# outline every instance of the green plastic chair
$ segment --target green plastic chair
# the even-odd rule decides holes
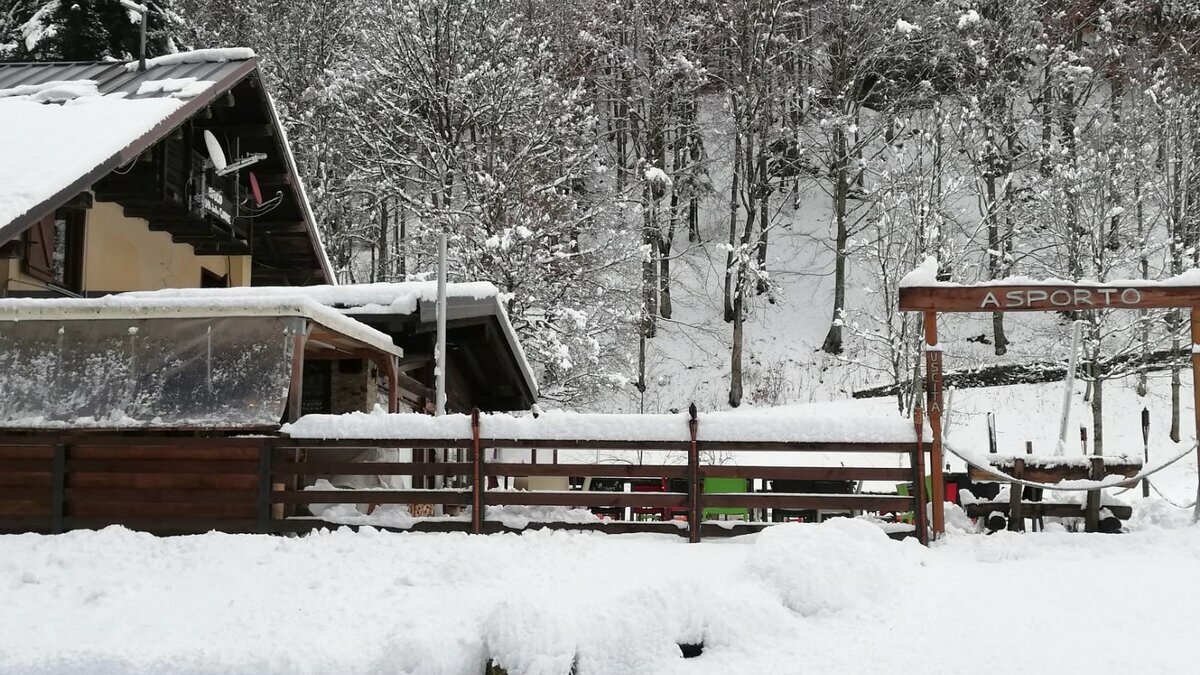
[[[915,516],[912,511],[897,514],[897,521],[910,523],[914,522]],[[909,487],[910,483],[900,483],[896,485],[897,494],[901,496],[910,496]],[[931,483],[932,476],[925,476],[925,495],[930,495],[932,490]]]
[[[704,481],[703,490],[705,494],[740,493],[748,492],[748,483],[746,478],[706,477]],[[749,520],[749,509],[745,507],[705,507],[703,510],[702,519],[707,520],[714,516],[739,516],[745,520]]]

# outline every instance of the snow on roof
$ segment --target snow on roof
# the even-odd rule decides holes
[[[155,67],[197,63],[215,63],[231,61],[243,61],[256,57],[255,51],[248,48],[218,48],[214,49],[202,49],[166,55],[146,60],[146,68],[150,69]],[[139,67],[139,62],[133,61],[124,66],[129,71],[137,71]]]
[[[40,103],[54,102],[59,103],[74,99],[100,95],[96,80],[76,80],[74,81],[53,81],[36,84],[27,84],[5,89],[0,89],[0,98],[15,97],[27,97],[32,101]]]
[[[403,352],[387,335],[303,295],[295,294],[289,296],[275,295],[263,297],[243,296],[221,298],[211,297],[135,297],[131,294],[119,294],[95,298],[80,299],[70,298],[29,298],[0,300],[0,321],[127,319],[192,318],[242,316],[297,316],[309,319],[347,337],[352,338],[386,353],[402,356]]]
[[[705,441],[824,443],[910,443],[916,441],[912,421],[896,415],[891,417],[848,414],[835,403],[703,413],[698,416],[698,440]],[[563,411],[548,411],[536,417],[501,414],[481,415],[480,431],[483,437],[494,439],[622,441],[680,442],[690,440],[687,414],[592,414]],[[464,413],[437,417],[408,413],[389,414],[355,412],[342,415],[306,415],[281,430],[294,438],[466,439],[471,437],[470,417]]]
[[[171,289],[126,293],[121,295],[140,298],[222,298],[289,296],[302,295],[352,315],[384,314],[409,315],[418,311],[421,302],[436,302],[438,285],[433,281],[411,281],[407,282],[383,282],[367,284],[264,287],[253,287],[209,289]],[[537,379],[503,305],[499,300],[499,288],[488,282],[447,283],[447,297],[480,301],[493,300],[497,317],[522,375],[530,389],[532,397],[537,398]]]
[[[51,105],[40,102],[41,93],[0,97],[0,227],[25,214],[89,172],[111,160],[136,139],[144,135],[184,104],[182,100],[171,98],[128,100],[114,96],[91,96],[75,98],[61,105]]]
[[[930,255],[919,266],[902,277],[899,283],[900,288],[916,287],[971,288],[1009,286],[1076,286],[1106,288],[1117,286],[1141,288],[1156,287],[1177,287],[1200,286],[1200,269],[1195,268],[1187,270],[1178,275],[1158,280],[1136,279],[1119,279],[1102,282],[1088,279],[1076,281],[1054,278],[1035,278],[1027,276],[1013,276],[976,282],[967,284],[937,280],[938,264],[936,258]]]
[[[191,98],[197,96],[216,82],[205,80],[201,80],[195,77],[185,77],[183,78],[169,78],[158,80],[147,80],[140,83],[135,94],[140,95],[152,93],[160,93],[169,94],[175,98]]]
[[[432,281],[414,282],[384,282],[367,284],[263,287],[247,287],[192,289],[170,289],[124,293],[123,296],[138,298],[208,298],[277,297],[304,296],[324,305],[338,308],[353,314],[393,314],[408,315],[418,310],[420,301],[435,302],[437,297],[437,283]],[[464,298],[479,300],[498,297],[499,290],[489,282],[447,283],[447,297]]]

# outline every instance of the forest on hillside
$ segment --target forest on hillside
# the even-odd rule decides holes
[[[743,402],[743,327],[750,305],[773,301],[773,275],[792,262],[773,256],[772,235],[803,193],[829,211],[828,235],[809,242],[832,260],[823,351],[843,355],[851,343],[894,382],[906,382],[916,364],[920,323],[895,311],[898,279],[928,256],[937,256],[941,278],[967,282],[1019,275],[1073,279],[1164,278],[1198,265],[1200,253],[1200,0],[153,0],[150,51],[237,45],[255,48],[284,118],[331,256],[343,282],[398,280],[431,272],[437,233],[449,234],[453,278],[496,282],[551,400],[583,402],[612,387],[645,388],[645,345],[673,315],[674,263],[700,245],[723,260],[723,292],[712,298],[728,325],[729,405]],[[136,50],[136,27],[118,0],[18,0],[0,16],[0,59],[131,58]],[[1084,312],[1084,371],[1097,390],[1106,379],[1142,372],[1153,351],[1187,344],[1180,312],[1124,313]],[[995,314],[983,340],[1000,357],[1010,348],[1003,314]],[[731,149],[713,153],[706,110],[716,110]],[[849,266],[868,293],[856,304],[848,301]]]

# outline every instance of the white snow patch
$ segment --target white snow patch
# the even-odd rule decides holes
[[[211,63],[246,60],[256,57],[255,51],[248,48],[220,48],[216,49],[203,49],[166,55],[146,60],[147,69],[159,66],[163,66],[196,63]],[[138,70],[139,64],[136,60],[125,65],[126,69],[132,72]]]
[[[141,83],[135,95],[141,95],[157,93],[168,93],[177,98],[194,98],[216,83],[212,81],[200,80],[194,77],[186,77],[184,78],[171,78],[160,80],[150,80]]]
[[[92,80],[75,80],[73,81],[54,81],[31,85],[23,85],[6,89],[0,89],[0,98],[21,97],[27,100],[39,103],[62,103],[80,98],[100,96],[96,82]]]
[[[242,287],[211,289],[172,289],[124,293],[127,297],[150,298],[215,298],[220,299],[304,296],[324,305],[337,308],[352,314],[411,314],[419,310],[419,302],[434,302],[437,298],[437,283],[433,281],[417,282],[385,282],[368,284],[264,287]],[[487,282],[447,283],[447,296],[453,298],[466,298],[481,300],[499,297],[497,286]]]

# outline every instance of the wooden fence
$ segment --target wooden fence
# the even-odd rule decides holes
[[[74,433],[0,437],[0,532],[58,532],[116,524],[166,535],[206,531],[284,533],[332,526],[329,522],[299,515],[306,506],[317,504],[422,504],[469,508],[470,520],[433,519],[417,522],[409,529],[482,533],[510,530],[502,522],[486,520],[486,506],[557,506],[597,509],[663,509],[686,518],[686,522],[605,521],[586,523],[530,523],[529,527],[595,529],[610,532],[671,532],[688,535],[689,540],[755,531],[766,522],[703,522],[704,509],[851,511],[882,514],[915,513],[915,534],[925,542],[925,500],[895,493],[753,492],[754,481],[852,481],[905,482],[924,487],[921,451],[916,443],[852,443],[697,441],[693,420],[690,440],[676,441],[554,439],[550,440],[484,438],[474,422],[472,437],[459,439],[386,439],[324,440],[285,438],[122,436]],[[687,460],[680,464],[591,463],[533,464],[486,461],[487,451],[495,449],[603,450],[611,453],[668,452]],[[525,491],[488,488],[489,481],[522,476],[665,480],[677,486],[676,491],[614,492],[573,490]],[[417,486],[436,476],[462,487],[394,489],[313,489],[315,479],[332,476],[413,476]],[[806,466],[802,459],[815,453],[886,454],[907,459],[908,466]],[[795,466],[704,464],[702,458],[728,452],[782,451],[796,455]],[[413,449],[415,462],[349,462],[349,457],[366,449]],[[705,478],[745,478],[751,491],[713,494],[704,493]],[[455,462],[428,461],[433,449],[453,451]]]

